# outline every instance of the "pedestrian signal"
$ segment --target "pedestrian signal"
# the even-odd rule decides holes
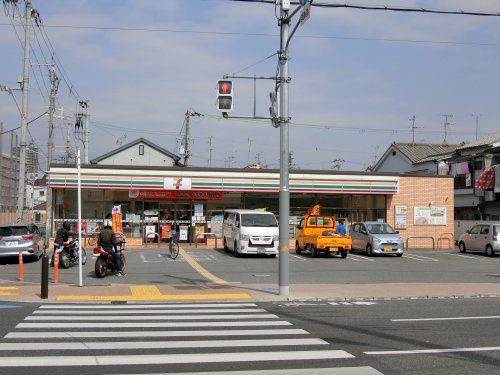
[[[218,110],[224,112],[228,112],[233,110],[233,82],[230,80],[219,80],[217,84],[217,106]]]

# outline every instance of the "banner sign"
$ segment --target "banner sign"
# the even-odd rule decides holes
[[[396,205],[395,208],[395,229],[407,229],[407,206],[403,205]]]
[[[121,232],[123,231],[122,226],[122,220],[121,205],[116,205],[118,206],[113,206],[112,211],[112,230],[115,232]]]
[[[223,193],[219,191],[194,191],[190,190],[188,191],[166,190],[129,190],[129,198],[134,199],[148,199],[171,200],[223,200]]]
[[[446,207],[414,207],[414,225],[446,225]]]

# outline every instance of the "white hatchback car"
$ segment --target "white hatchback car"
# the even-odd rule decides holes
[[[468,251],[479,251],[484,253],[489,256],[494,256],[496,251],[500,251],[500,223],[496,224],[488,224],[477,224],[465,233],[461,235],[458,242],[459,250],[462,254]]]

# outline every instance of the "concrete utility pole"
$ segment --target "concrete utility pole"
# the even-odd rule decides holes
[[[185,114],[185,124],[184,145],[184,167],[188,166],[188,162],[190,154],[189,147],[189,129],[190,123],[189,125],[190,119],[190,112],[188,109]]]
[[[412,122],[411,128],[412,134],[412,145],[416,144],[415,143],[415,130],[421,127],[415,126],[416,116],[411,116],[413,117],[409,120]]]
[[[212,155],[213,148],[212,147],[212,138],[214,137],[210,136],[209,139],[208,144],[209,142],[209,157],[208,166],[211,167]]]
[[[22,101],[22,108],[20,136],[19,171],[18,199],[17,204],[17,214],[18,222],[22,220],[23,213],[25,205],[26,181],[26,140],[27,128],[28,106],[29,77],[30,59],[30,25],[32,9],[30,0],[25,0],[24,29],[25,33],[24,38],[24,61],[22,90],[23,94]]]
[[[52,163],[53,151],[54,147],[53,142],[54,118],[55,106],[55,97],[57,92],[58,86],[58,79],[55,72],[55,68],[53,63],[50,68],[49,73],[51,84],[49,107],[49,130],[47,148],[47,158],[46,167],[47,173],[50,169],[50,164]],[[50,237],[52,234],[52,190],[47,184],[46,207],[46,243],[49,243]]]
[[[471,116],[475,118],[476,127],[475,130],[475,140],[479,139],[478,138],[478,129],[479,123],[478,125],[478,120],[480,116],[479,114],[473,114],[475,113],[471,114]]]
[[[447,114],[443,115],[440,116],[443,116],[445,120],[444,121],[444,139],[443,144],[446,144],[447,142],[447,130],[450,125],[452,125],[452,124],[448,122],[448,118],[453,118],[453,115],[451,114]]]
[[[3,189],[3,175],[4,171],[3,168],[3,160],[4,162],[3,153],[3,122],[0,122],[0,211],[3,212],[4,210]]]
[[[279,296],[289,296],[289,214],[290,208],[289,179],[289,110],[288,105],[289,87],[288,87],[290,79],[288,69],[289,60],[287,46],[288,48],[290,23],[289,12],[283,1],[281,4],[280,31],[281,38],[280,42],[279,61],[280,74],[279,79],[279,106],[280,148],[280,179],[279,204]]]

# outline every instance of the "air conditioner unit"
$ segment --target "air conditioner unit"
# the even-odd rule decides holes
[[[493,191],[485,191],[484,194],[485,192],[484,199],[486,201],[495,201],[495,192]]]

